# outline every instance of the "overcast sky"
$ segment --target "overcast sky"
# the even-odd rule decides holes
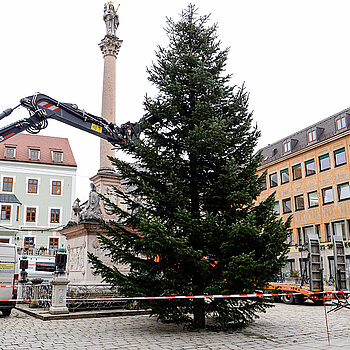
[[[254,113],[254,118],[262,134],[259,144],[261,148],[350,106],[349,90],[350,74],[349,15],[350,1],[278,0],[198,0],[191,2],[197,5],[201,14],[211,14],[211,21],[219,24],[218,35],[222,42],[222,48],[231,47],[226,71],[233,75],[232,84],[240,85],[244,82],[250,94],[250,108]],[[1,53],[0,76],[0,110],[16,106],[21,98],[39,92],[46,94],[60,101],[75,103],[82,109],[100,116],[102,90],[103,58],[98,45],[105,34],[105,25],[103,21],[103,0],[29,0],[4,1],[0,1],[0,43]],[[180,11],[188,6],[188,1],[142,0],[120,0],[118,37],[124,41],[117,60],[117,109],[116,124],[120,124],[128,121],[138,121],[143,115],[143,100],[146,93],[154,91],[147,81],[146,68],[155,58],[156,45],[167,45],[167,38],[163,29],[166,25],[166,16],[178,20]],[[78,165],[77,196],[82,200],[87,199],[89,188],[89,178],[97,173],[99,166],[99,138],[57,122],[49,120],[49,127],[41,134],[53,136],[68,137]],[[27,116],[26,109],[20,109],[0,122],[0,127]]]

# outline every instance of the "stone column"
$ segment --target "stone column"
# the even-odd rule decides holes
[[[69,281],[66,276],[66,274],[63,275],[59,275],[56,277],[51,281],[52,289],[52,304],[49,310],[50,315],[51,314],[65,314],[69,313],[69,311],[66,305],[67,286],[69,282]]]
[[[104,72],[103,81],[102,104],[102,111],[101,113],[102,117],[110,122],[115,123],[116,103],[116,59],[122,43],[116,36],[107,34],[99,45],[104,57]],[[112,172],[114,171],[113,167],[107,156],[115,156],[115,152],[112,145],[108,142],[102,139],[100,140],[100,171],[106,172],[106,170]]]

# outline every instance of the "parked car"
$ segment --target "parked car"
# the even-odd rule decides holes
[[[4,316],[9,316],[16,303],[16,302],[13,300],[17,298],[17,288],[16,286],[18,282],[18,266],[17,247],[14,245],[6,243],[0,243],[0,310]]]

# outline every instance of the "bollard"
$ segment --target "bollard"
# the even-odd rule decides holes
[[[70,313],[66,305],[67,286],[69,282],[67,278],[65,270],[67,258],[66,252],[64,248],[59,248],[58,252],[57,252],[55,261],[56,265],[56,270],[54,279],[51,281],[52,289],[52,303],[48,313],[52,314],[65,314]]]

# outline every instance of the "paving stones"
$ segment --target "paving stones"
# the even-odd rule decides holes
[[[208,350],[231,349],[237,350],[246,349],[323,349],[350,348],[350,340],[348,336],[350,329],[350,310],[344,309],[328,314],[331,347],[328,346],[324,308],[320,306],[275,304],[274,308],[270,309],[251,325],[244,330],[232,332],[212,332],[208,331],[188,332],[174,325],[165,325],[146,315],[123,317],[42,321],[13,309],[10,317],[0,317],[0,350],[23,349],[100,349],[136,350],[157,349],[185,350],[204,349]]]

